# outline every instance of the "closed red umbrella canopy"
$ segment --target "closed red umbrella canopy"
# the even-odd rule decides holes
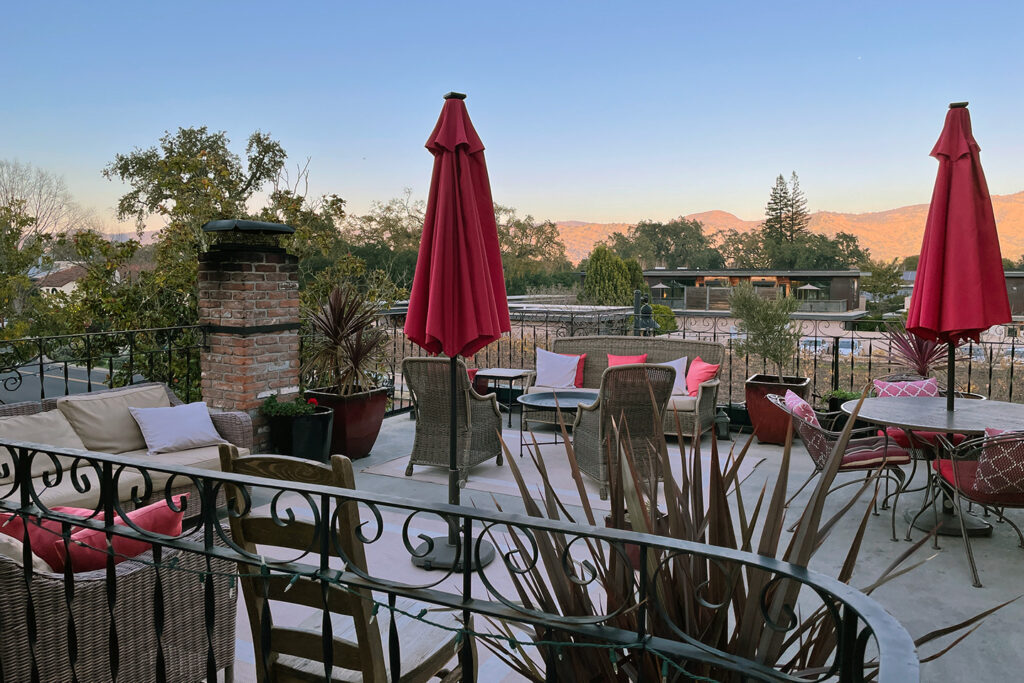
[[[469,356],[500,337],[503,332],[511,329],[494,211],[482,143],[471,122],[462,95],[448,94],[434,131],[425,145],[435,157],[423,233],[409,303],[405,331],[407,337],[429,352]]]
[[[978,341],[980,333],[993,325],[1010,322],[1011,316],[992,204],[979,157],[980,148],[972,134],[970,117],[966,105],[951,105],[941,136],[930,154],[940,162],[928,216],[907,322],[907,329],[921,337],[956,344],[967,339]]]

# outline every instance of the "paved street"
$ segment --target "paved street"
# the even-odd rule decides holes
[[[43,394],[41,391],[38,365],[21,368],[20,381],[18,373],[10,372],[0,374],[0,403],[11,403],[23,401],[38,400],[42,397],[54,397],[69,394],[83,393],[89,390],[89,374],[84,367],[66,366],[67,378],[65,378],[65,365],[61,363],[45,363],[42,386]],[[108,369],[104,368],[91,370],[91,382],[93,390],[105,388],[107,384]]]

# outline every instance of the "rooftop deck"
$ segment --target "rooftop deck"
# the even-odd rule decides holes
[[[992,538],[976,540],[974,547],[985,588],[973,588],[962,543],[954,537],[941,537],[939,552],[927,545],[921,548],[913,561],[929,560],[919,567],[878,590],[872,596],[900,621],[915,638],[939,627],[955,623],[1024,593],[1020,569],[1024,555],[1008,525],[996,524]],[[1019,646],[1020,623],[1024,620],[1024,601],[1012,604],[988,618],[977,631],[939,660],[922,664],[922,681],[1016,681],[1024,664],[1024,651]],[[400,475],[412,446],[415,424],[406,414],[387,418],[372,456],[355,463],[357,489],[439,503],[447,500],[446,486],[425,480],[443,481],[422,467],[410,479]],[[885,512],[869,521],[852,586],[861,588],[873,582],[910,544],[890,539],[889,515]],[[864,498],[834,529],[810,568],[835,577],[838,573],[868,498]],[[761,461],[743,482],[741,491],[745,499],[755,500],[762,487],[777,477],[782,451],[780,447],[754,444],[748,456],[754,462]],[[525,512],[521,498],[501,492],[502,486],[482,481],[474,485],[471,472],[469,486],[462,491],[462,503],[492,510],[496,500],[506,512]],[[412,567],[400,545],[398,529],[387,530],[395,536],[392,553],[385,544],[377,543],[367,552],[370,566],[396,560],[390,571],[403,578],[425,577],[428,573]],[[239,600],[236,681],[255,681],[255,673],[251,638],[243,604]],[[500,682],[520,680],[496,658],[481,647],[479,680]],[[794,445],[789,488],[793,491],[813,469],[800,443]],[[857,487],[848,487],[826,499],[826,515],[839,509]],[[900,501],[897,530],[901,539],[906,530],[901,513],[918,499],[909,494]],[[793,515],[801,511],[810,493],[810,486],[792,504]],[[379,474],[395,458],[403,466],[390,468],[391,474]],[[423,521],[425,532],[436,533],[444,531]]]

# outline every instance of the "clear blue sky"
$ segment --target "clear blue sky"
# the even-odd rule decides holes
[[[477,2],[247,3],[17,3],[4,7],[0,56],[0,158],[15,158],[63,175],[76,196],[108,218],[122,187],[102,178],[99,171],[116,153],[153,145],[165,130],[200,125],[227,132],[238,152],[253,129],[269,132],[283,144],[293,162],[311,158],[312,191],[341,194],[355,214],[408,188],[425,197],[431,166],[424,144],[449,89],[467,92],[469,111],[485,144],[495,200],[541,219],[632,222],[718,208],[758,219],[776,174],[797,171],[812,210],[869,211],[928,201],[936,169],[929,153],[950,101],[968,99],[991,190],[999,195],[1024,190],[1024,50],[1020,48],[1023,2],[635,2]]]

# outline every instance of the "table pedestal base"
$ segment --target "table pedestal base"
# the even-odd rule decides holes
[[[981,536],[991,536],[993,529],[992,525],[961,507],[960,511],[955,510],[950,500],[944,497],[937,512],[931,503],[919,516],[917,512],[923,505],[923,498],[920,505],[913,506],[904,513],[905,521],[913,523],[914,528],[928,533],[937,527],[937,534],[945,536],[961,536],[961,528],[956,514],[962,515],[967,534],[972,537]]]
[[[425,542],[416,548],[416,554],[427,553],[421,556],[412,556],[412,563],[416,566],[428,570],[453,570],[457,572],[463,572],[463,562],[461,556],[457,562],[456,557],[459,553],[460,547],[449,543],[448,537],[434,537],[433,542],[433,548],[427,554],[429,544]],[[484,540],[480,545],[479,553],[473,562],[472,571],[478,571],[492,562],[495,556],[495,550],[492,544]]]

